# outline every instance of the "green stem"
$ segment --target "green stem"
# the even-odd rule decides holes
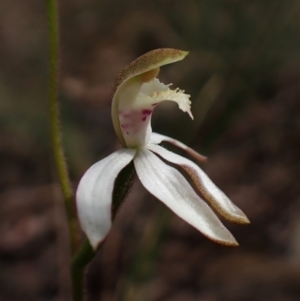
[[[87,240],[85,240],[81,247],[81,248],[73,259],[72,262],[72,277],[73,297],[73,301],[80,301],[84,299],[84,282],[83,284],[84,277],[84,273],[85,269],[88,264],[93,258],[95,254],[94,251]]]
[[[71,184],[69,178],[67,166],[65,159],[60,128],[60,119],[58,95],[59,65],[59,28],[57,4],[57,0],[46,0],[48,21],[50,62],[49,67],[49,114],[52,145],[60,186],[63,194],[68,221],[70,235],[72,256],[74,255],[78,247],[79,239],[79,231],[76,216],[76,211],[73,205],[73,194]]]
[[[73,194],[63,149],[60,125],[60,116],[58,94],[59,66],[59,28],[57,4],[56,0],[46,0],[48,20],[50,57],[49,72],[49,114],[52,145],[56,166],[58,176],[64,200],[68,221],[71,246],[71,256],[74,256],[78,248],[79,240],[79,230],[76,215],[76,211],[73,205]],[[72,268],[72,290],[73,300],[79,301],[83,299],[82,284],[83,272],[79,273],[77,268]],[[79,271],[83,271],[82,266]],[[78,282],[81,284],[78,286]]]

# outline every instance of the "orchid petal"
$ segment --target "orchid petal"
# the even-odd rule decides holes
[[[78,214],[81,226],[83,230],[86,234],[93,248],[96,249],[99,244],[106,236],[111,226],[111,214],[112,196],[115,180],[121,170],[127,165],[128,165],[135,155],[136,151],[132,149],[121,149],[98,162],[89,168],[82,178],[79,184],[76,195]]]
[[[179,148],[183,149],[185,151],[192,157],[196,160],[200,162],[205,162],[207,159],[208,158],[200,154],[191,148],[179,141],[173,138],[163,135],[156,133],[152,133],[151,138],[149,143],[152,144],[159,144],[163,142],[164,141],[172,144]]]
[[[245,215],[237,206],[233,204],[230,200],[210,179],[196,164],[189,160],[176,154],[169,151],[157,145],[151,144],[153,145],[148,145],[148,149],[154,152],[169,162],[173,163],[180,166],[187,172],[206,201],[222,216],[229,221],[244,224],[248,224],[249,222],[248,218]]]
[[[180,217],[193,226],[209,238],[216,242],[226,245],[236,246],[238,244],[232,235],[224,226],[212,210],[195,192],[181,173],[174,168],[167,165],[153,153],[146,149],[139,149],[134,159],[134,163],[138,177],[146,189],[152,194],[160,200]]]

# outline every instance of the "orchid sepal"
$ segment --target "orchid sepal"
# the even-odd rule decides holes
[[[135,154],[134,149],[122,149],[115,152],[91,166],[86,172],[79,183],[76,194],[76,201],[79,219],[82,229],[86,234],[94,250],[96,249],[106,236],[111,226],[111,222],[112,218],[111,213],[112,207],[112,199],[115,180],[122,169],[131,162]]]

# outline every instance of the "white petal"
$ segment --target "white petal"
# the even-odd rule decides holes
[[[140,180],[146,189],[166,205],[180,217],[200,231],[206,236],[215,241],[227,245],[237,245],[237,242],[228,230],[224,226],[208,205],[198,196],[187,181],[180,172],[166,164],[154,154],[150,151],[146,149],[140,149],[134,159],[134,162],[137,174]]]
[[[165,141],[174,145],[184,150],[185,151],[192,157],[196,160],[200,162],[204,162],[208,159],[206,157],[198,153],[191,148],[179,141],[173,138],[163,135],[156,133],[152,133],[151,138],[149,143],[152,144],[158,144],[164,141]]]
[[[176,154],[169,151],[157,145],[151,144],[147,148],[159,155],[164,159],[172,163],[176,164],[180,166],[190,175],[196,186],[203,196],[215,210],[225,218],[230,221],[240,223],[248,224],[250,222],[245,215],[237,206],[232,203],[228,197],[224,194],[196,164],[189,160]]]
[[[122,149],[115,152],[104,159],[96,163],[88,169],[82,178],[77,189],[76,198],[79,220],[83,230],[86,234],[93,248],[96,249],[99,244],[106,236],[111,226],[111,216],[112,194],[115,180],[119,173],[133,158],[136,151],[132,149]]]

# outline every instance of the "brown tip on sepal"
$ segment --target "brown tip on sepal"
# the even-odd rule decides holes
[[[238,247],[239,245],[239,243],[235,240],[233,241],[229,241],[231,242],[227,241],[228,242],[223,241],[214,241],[221,245],[225,246],[226,247]]]
[[[199,162],[203,163],[207,162],[208,158],[208,157],[205,156],[200,154],[191,148],[189,146],[186,150],[187,153],[192,157]]]

